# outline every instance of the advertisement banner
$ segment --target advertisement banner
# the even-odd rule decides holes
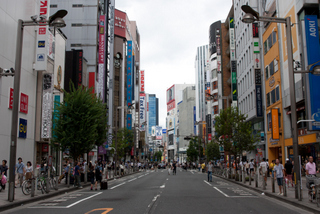
[[[174,85],[168,89],[167,90],[167,104],[168,104],[174,101],[175,99],[175,86]]]
[[[52,80],[53,74],[43,74],[43,85],[42,110],[42,114],[41,133],[41,138],[51,138],[52,117],[53,97],[53,78]]]
[[[232,92],[233,96],[232,99],[233,101],[237,101],[237,64],[235,60],[234,60],[232,61],[231,62],[231,67],[232,83]]]
[[[79,86],[82,85],[82,81],[83,65],[83,50],[76,50],[76,57],[75,55],[76,59],[76,70],[75,68],[76,74],[76,81],[75,86]]]
[[[145,90],[145,73],[144,75],[145,71],[143,70],[141,70],[140,73],[140,92],[144,92]]]
[[[127,41],[127,102],[128,108],[132,103],[132,98],[133,94],[132,89],[132,85],[133,67],[133,52],[132,41]],[[130,131],[132,128],[132,115],[130,114],[128,114],[127,119],[127,127]]]
[[[27,138],[27,120],[20,118],[19,119],[19,138],[25,138],[23,139]]]
[[[99,40],[98,59],[98,65],[99,63],[98,70],[98,82],[97,93],[103,100],[104,102],[104,80],[105,56],[105,15],[100,15],[99,20]]]
[[[24,94],[25,93],[20,93],[20,112],[23,113],[27,114],[28,112],[28,95]]]
[[[167,111],[170,111],[175,108],[175,101],[172,102],[168,104],[167,105]]]
[[[47,49],[48,43],[48,26],[44,24],[38,26],[37,38],[36,51],[36,57],[35,70],[38,71],[43,71],[47,70],[47,57],[48,47]],[[49,17],[49,10],[50,1],[48,0],[38,0],[39,4],[39,16],[47,17],[46,18],[47,20]]]
[[[263,113],[262,98],[262,89],[261,85],[256,85],[256,111],[257,117],[263,117]]]
[[[146,97],[145,93],[140,93],[140,97],[139,110],[140,127],[139,125],[140,129],[140,131],[145,131],[145,129],[146,125],[144,124],[146,121]]]
[[[280,139],[279,128],[279,112],[277,108],[272,108],[271,111],[271,115],[272,131],[271,129],[272,133],[272,139],[274,140],[278,140]]]
[[[192,134],[197,135],[196,130],[196,106],[194,106],[193,109],[193,124],[194,128],[193,126],[194,130],[194,133]]]
[[[317,17],[316,15],[306,15],[305,18],[305,28],[307,52],[308,63],[309,65],[318,62],[320,57],[320,52],[319,37]],[[315,121],[310,129],[311,130],[320,130],[320,97],[319,88],[320,76],[313,75],[312,73],[307,74],[309,83],[308,92],[309,92],[310,110],[308,113],[311,117]]]
[[[162,140],[162,127],[160,126],[156,126],[156,131],[155,129],[156,133],[156,140]]]
[[[114,34],[121,37],[126,38],[126,13],[116,9],[114,11]]]

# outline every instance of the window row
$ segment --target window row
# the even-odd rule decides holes
[[[276,37],[276,33],[274,30],[269,36],[264,43],[264,54],[266,54],[276,42],[277,41]]]
[[[272,90],[272,91],[267,94],[267,107],[268,107],[273,104],[280,100],[280,93],[279,86],[276,86],[276,88]]]
[[[278,60],[274,59],[270,64],[265,67],[266,79],[267,79],[273,75],[273,74],[277,72],[279,68],[278,65]]]
[[[255,104],[255,92],[251,92],[248,96],[241,101],[239,103],[239,108],[242,113],[246,113],[253,109],[256,105]]]

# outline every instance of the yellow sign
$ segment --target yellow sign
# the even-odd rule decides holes
[[[100,214],[106,214],[114,209],[112,208],[97,208],[99,209],[94,209],[84,214],[88,214],[96,211],[105,211]]]
[[[272,120],[271,118],[272,128],[272,139],[276,140],[280,139],[279,128],[279,112],[277,108],[273,108],[272,110],[271,108],[271,114]]]

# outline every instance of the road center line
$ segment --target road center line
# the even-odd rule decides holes
[[[211,186],[212,186],[210,183],[204,180],[204,182]]]
[[[111,189],[113,189],[120,186],[125,184],[127,182],[122,182],[124,183],[121,183],[117,185],[110,188]]]
[[[212,187],[222,194],[227,197],[229,197],[229,196],[216,187]]]

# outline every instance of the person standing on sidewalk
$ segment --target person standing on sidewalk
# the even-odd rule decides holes
[[[290,181],[292,186],[293,188],[292,173],[293,169],[293,165],[291,161],[290,163],[290,161],[287,157],[286,162],[284,167],[285,169],[286,177],[289,183]],[[289,184],[288,185],[289,187]]]
[[[20,156],[18,159],[18,163],[16,164],[15,169],[17,173],[17,179],[19,184],[20,182],[20,188],[23,182],[23,177],[25,173],[25,165],[22,161],[22,159]]]
[[[0,181],[0,185],[1,185],[3,190],[5,190],[6,185],[5,183],[3,184],[1,183],[2,179],[2,175],[3,176],[7,177],[7,173],[8,167],[6,164],[7,164],[7,161],[6,160],[2,160],[2,165],[0,167],[0,172],[1,176],[0,177],[1,177]]]
[[[263,178],[264,178],[265,182],[265,185],[267,185],[267,174],[268,170],[266,169],[268,169],[268,165],[264,157],[262,160],[262,161],[259,166],[259,169],[261,173]]]
[[[308,175],[312,175],[316,176],[317,175],[315,174],[320,172],[316,170],[316,165],[313,161],[313,157],[311,155],[309,158],[309,162],[307,163],[305,168],[306,170],[306,174]]]
[[[269,168],[271,172],[272,178],[274,178],[274,172],[275,160],[272,160],[271,164],[270,162],[270,167]]]
[[[172,165],[173,171],[173,175],[177,175],[176,174],[177,163],[174,161]]]
[[[250,163],[249,164],[250,172],[252,176],[254,173],[254,159],[251,159]]]
[[[207,167],[208,178],[208,182],[212,182],[212,174],[213,166],[211,162],[212,161],[210,161]]]
[[[80,178],[80,172],[81,174],[80,169],[80,162],[75,162],[76,165],[74,170],[75,170],[74,174],[75,176],[75,180],[74,185],[76,185],[77,183],[78,187],[78,188],[82,188]]]
[[[279,161],[279,159],[276,159],[276,165],[274,167],[274,171],[276,174],[277,175],[273,178],[278,180],[277,181],[279,188],[279,194],[277,195],[283,195],[282,191],[283,185],[284,168],[282,164]]]

